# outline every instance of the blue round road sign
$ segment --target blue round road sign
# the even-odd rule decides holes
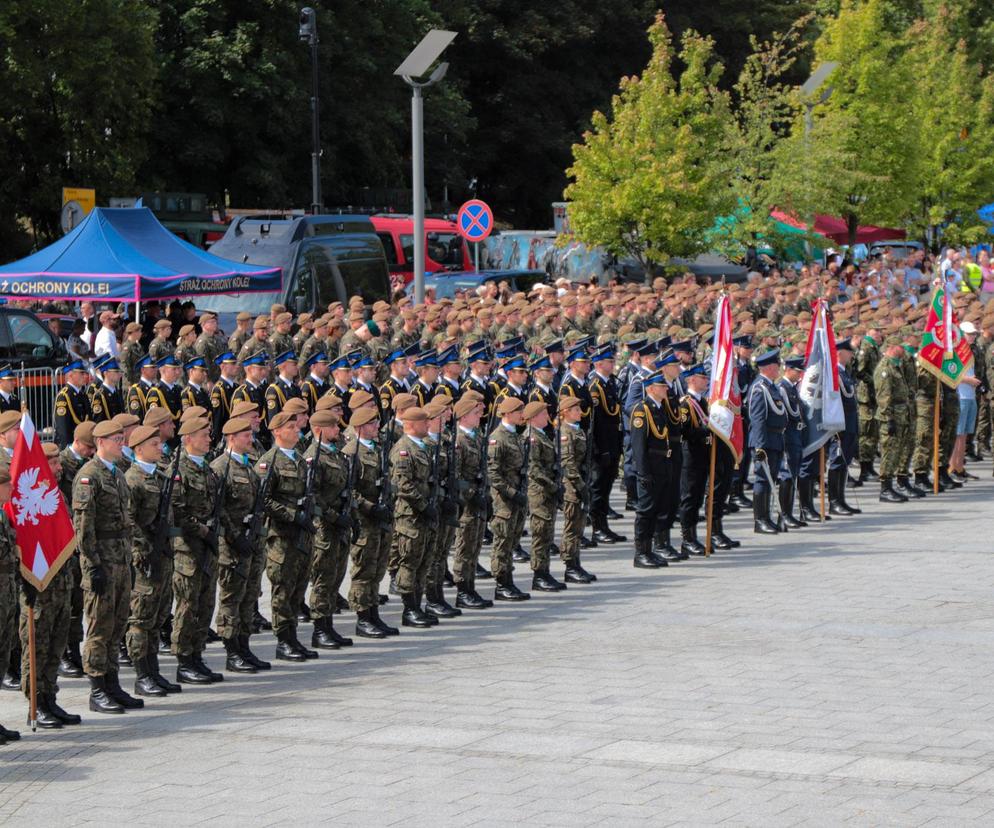
[[[480,242],[489,236],[492,231],[494,222],[491,208],[484,201],[474,199],[464,203],[458,211],[457,222],[459,232],[468,242]]]

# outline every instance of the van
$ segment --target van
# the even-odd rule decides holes
[[[383,246],[391,275],[398,287],[403,287],[412,281],[414,276],[414,223],[412,215],[373,215],[371,220]],[[456,223],[443,219],[425,218],[425,272],[430,273],[444,270],[457,271],[472,270],[474,265],[467,242],[460,236]]]
[[[380,300],[390,301],[391,291],[387,260],[381,243],[369,218],[361,215],[309,215],[290,219],[273,219],[242,216],[234,219],[222,238],[211,247],[212,254],[232,261],[281,268],[283,273],[282,288],[279,292],[253,293],[200,297],[196,303],[198,310],[211,310],[220,316],[222,329],[230,332],[233,328],[230,317],[243,311],[258,315],[268,314],[272,303],[283,304],[294,313],[322,311],[333,301],[347,302],[351,295],[360,295],[368,305]]]

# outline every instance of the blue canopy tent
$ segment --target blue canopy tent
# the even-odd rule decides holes
[[[29,298],[76,301],[137,302],[222,294],[237,294],[280,291],[282,284],[282,268],[250,265],[219,258],[182,240],[165,228],[148,208],[115,209],[95,207],[76,228],[55,243],[23,259],[0,267],[0,295],[14,299]]]

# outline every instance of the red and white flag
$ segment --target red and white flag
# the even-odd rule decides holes
[[[12,489],[11,499],[4,507],[15,532],[20,552],[20,567],[22,576],[39,590],[44,590],[75,550],[76,541],[72,521],[57,483],[52,474],[41,443],[29,414],[24,411],[10,469]]]
[[[741,390],[738,385],[738,375],[732,339],[730,298],[726,295],[722,295],[716,308],[709,395],[708,425],[711,431],[729,447],[733,454],[736,466],[741,462],[744,449],[744,437],[741,410]]]
[[[834,330],[824,301],[819,299],[815,305],[806,348],[806,368],[798,387],[805,423],[803,457],[821,449],[835,434],[845,429],[845,416],[842,401]]]

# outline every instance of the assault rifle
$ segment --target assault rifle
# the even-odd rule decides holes
[[[214,502],[211,515],[207,522],[208,533],[205,538],[205,542],[215,554],[218,550],[221,518],[221,514],[225,501],[229,475],[232,460],[229,456],[228,462],[225,466],[225,472],[218,487],[214,493]],[[207,574],[211,574],[208,565],[208,559],[201,560],[201,568]]]
[[[178,465],[181,453],[177,451],[169,467],[168,472],[160,493],[156,515],[152,525],[152,548],[153,554],[146,565],[144,574],[150,578],[162,557],[171,554],[170,539],[181,535],[181,530],[171,524],[170,513],[173,489],[178,472]]]
[[[260,483],[253,501],[252,511],[244,517],[243,521],[245,528],[244,536],[249,544],[253,547],[258,543],[262,535],[264,526],[264,518],[265,500],[268,494],[274,472],[274,464],[270,463],[265,476]],[[247,579],[247,574],[241,571],[241,562],[232,570]]]
[[[296,503],[301,518],[297,523],[298,527],[297,536],[297,546],[303,546],[304,540],[304,535],[314,534],[313,518],[320,515],[320,511],[315,504],[315,485],[319,469],[320,458],[322,451],[322,441],[318,440],[315,456],[308,464],[305,480],[305,490],[303,496]]]

